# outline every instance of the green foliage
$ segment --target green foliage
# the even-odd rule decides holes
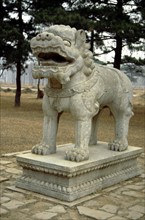
[[[0,19],[0,55],[1,59],[5,61],[3,64],[3,68],[10,68],[15,65],[16,67],[16,87],[15,106],[20,106],[21,86],[21,75],[24,69],[25,68],[24,63],[28,58],[29,52],[29,44],[26,36],[28,36],[30,30],[31,33],[32,31],[32,20],[28,21],[30,22],[25,22],[23,16],[27,13],[28,9],[31,4],[31,0],[30,1],[26,0],[2,0],[0,3],[1,14]]]
[[[120,69],[122,49],[124,46],[128,46],[129,49],[135,50],[139,48],[134,44],[141,44],[142,41],[144,41],[145,23],[145,0],[140,0],[138,4],[136,1],[126,0],[119,0],[115,1],[107,0],[77,0],[75,1],[71,1],[70,8],[71,6],[73,11],[77,12],[88,21],[92,21],[90,28],[94,30],[95,34],[93,37],[93,40],[96,45],[96,49],[101,46],[105,53],[112,51],[113,49],[115,53],[114,62],[114,66]],[[116,46],[107,46],[103,45],[104,40],[109,40],[109,39],[114,41]]]
[[[58,0],[60,1],[54,0],[48,0],[50,1],[42,0],[32,0],[32,6],[33,4],[30,14],[33,16],[35,24],[49,24],[59,22],[60,24],[62,20],[63,22],[63,16],[64,18],[66,14],[64,8],[62,6],[62,2],[63,4],[64,0]]]
[[[29,45],[28,41],[34,34],[34,26],[37,27],[42,25],[60,24],[69,25],[78,29],[84,29],[88,32],[87,40],[91,42],[91,49],[101,47],[105,53],[112,51],[117,51],[115,47],[103,45],[106,40],[113,39],[117,46],[117,38],[118,36],[122,43],[121,48],[127,44],[130,50],[144,50],[145,15],[145,0],[140,0],[137,4],[137,1],[125,0],[117,0],[115,1],[107,0],[48,0],[50,1],[43,0],[2,0],[0,3],[0,12],[1,10],[0,19],[0,56],[5,58],[9,64],[12,63],[16,63],[20,56],[22,65],[29,55]],[[25,22],[21,15],[28,14],[32,16],[29,22]],[[19,18],[14,17],[13,14],[19,15]]]
[[[123,60],[122,58],[122,63],[134,63],[136,65],[145,65],[145,59],[140,59],[142,58],[136,59],[135,57],[131,57],[126,55],[127,56],[124,56]]]
[[[1,11],[3,16],[1,17],[0,24],[1,22],[0,29],[0,49],[1,47],[0,53],[0,57],[3,57],[9,65],[11,64],[13,65],[20,61],[23,67],[23,63],[27,60],[29,53],[29,45],[28,41],[26,37],[26,33],[28,35],[30,30],[31,32],[32,30],[32,19],[29,23],[24,21],[22,15],[27,12],[27,6],[25,5],[29,2],[26,0],[13,0],[7,1],[9,0],[3,0],[1,6]]]

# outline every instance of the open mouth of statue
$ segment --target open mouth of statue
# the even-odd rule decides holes
[[[37,55],[37,57],[39,61],[39,63],[43,66],[65,66],[70,64],[74,61],[72,60],[74,59],[68,58],[64,55],[60,55],[59,53],[55,52],[39,52]]]

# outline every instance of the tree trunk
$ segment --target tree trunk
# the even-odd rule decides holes
[[[16,86],[15,103],[15,107],[19,107],[20,106],[21,90],[21,66],[23,50],[22,48],[23,42],[23,28],[22,11],[22,0],[19,0],[18,3],[18,18],[19,24],[18,22],[19,28],[19,36],[17,48],[18,54],[16,65],[17,70],[16,79]]]
[[[116,46],[115,51],[114,66],[115,68],[120,69],[121,62],[122,48],[122,38],[120,36],[116,35]]]
[[[16,83],[16,87],[15,102],[15,107],[20,107],[20,103],[21,91],[21,64],[19,60],[17,63],[17,68]]]
[[[93,54],[94,50],[94,30],[91,31],[91,36],[90,49],[92,52]]]
[[[40,79],[38,79],[37,88],[37,98],[39,98],[40,85]]]
[[[120,30],[118,34],[118,32],[116,32],[116,46],[115,51],[114,66],[115,68],[120,69],[121,62],[122,48],[122,42],[123,40],[121,36],[120,35]],[[123,15],[123,0],[117,0],[116,11],[117,9],[117,15],[116,19],[118,19],[118,22],[122,19]]]
[[[44,95],[44,94],[42,90],[40,90],[40,79],[38,79],[37,90],[37,99],[42,99]]]

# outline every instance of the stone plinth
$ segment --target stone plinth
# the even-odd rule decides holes
[[[100,190],[107,187],[136,176],[140,174],[139,170],[137,166],[137,158],[141,153],[143,149],[136,147],[129,147],[127,151],[122,152],[110,151],[106,143],[100,142],[97,146],[93,146],[89,148],[90,154],[89,160],[78,163],[64,160],[65,151],[74,146],[71,145],[57,146],[57,153],[45,156],[37,155],[30,153],[17,156],[17,161],[19,165],[23,168],[23,173],[21,177],[17,180],[16,185],[18,187],[35,192],[53,197],[61,200],[68,201],[72,201],[82,197],[96,192],[96,190]]]

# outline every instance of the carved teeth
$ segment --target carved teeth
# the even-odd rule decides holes
[[[34,54],[38,55],[38,54],[43,52],[46,53],[57,53],[62,56],[65,57],[66,57],[66,54],[63,52],[62,52],[60,48],[53,48],[47,47],[49,48],[43,48],[42,46],[42,48],[38,46],[37,47],[33,47],[32,49]]]

